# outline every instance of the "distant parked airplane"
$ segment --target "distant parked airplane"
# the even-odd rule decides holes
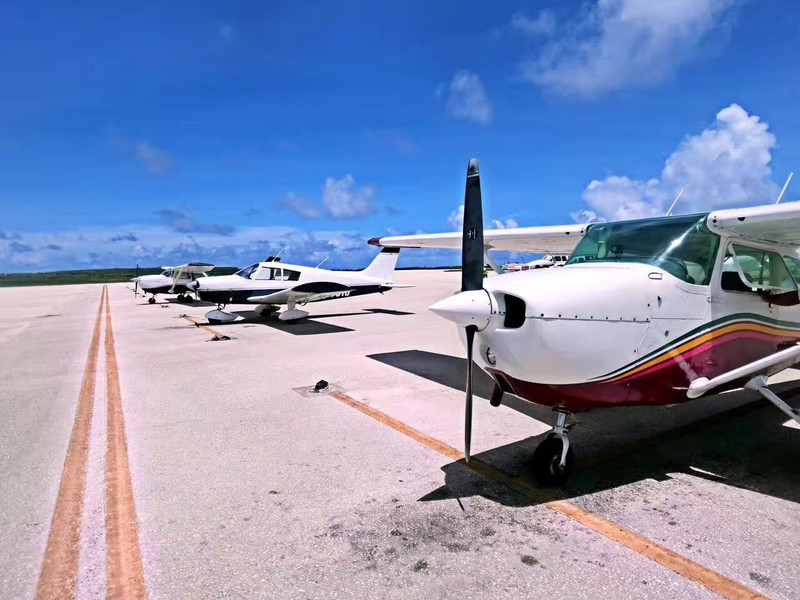
[[[411,287],[394,283],[394,272],[400,249],[386,247],[375,258],[369,266],[362,270],[353,272],[337,271],[283,263],[274,258],[248,266],[232,275],[208,277],[197,280],[187,286],[196,292],[201,300],[217,303],[219,309],[211,311],[205,315],[210,323],[228,322],[236,319],[237,315],[222,311],[227,304],[259,304],[260,312],[268,314],[278,310],[279,305],[287,304],[287,309],[278,316],[279,320],[287,321],[301,319],[308,316],[308,312],[296,309],[298,304],[376,293],[382,293],[396,287]]]
[[[196,280],[198,276],[207,277],[206,273],[214,269],[215,265],[201,262],[193,262],[183,265],[161,267],[165,270],[159,274],[138,276],[132,279],[135,284],[134,293],[137,294],[139,286],[145,294],[153,294],[147,301],[151,304],[155,303],[155,296],[160,293],[179,294],[177,298],[178,302],[191,302],[190,291],[187,285]]]

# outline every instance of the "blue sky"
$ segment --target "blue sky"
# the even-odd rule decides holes
[[[369,236],[456,229],[468,158],[480,158],[487,226],[522,226],[662,214],[682,186],[685,190],[677,212],[768,202],[776,196],[789,172],[800,168],[800,5],[791,0],[599,0],[562,2],[325,3],[321,2],[139,3],[78,2],[62,6],[37,2],[5,2],[0,9],[0,272],[180,263],[191,259],[244,266],[284,247],[285,260],[309,265],[330,256],[326,266],[355,267],[366,264],[375,252],[364,243]],[[455,263],[457,254],[413,251],[401,255],[401,265]],[[800,200],[800,183],[793,184],[783,201]]]

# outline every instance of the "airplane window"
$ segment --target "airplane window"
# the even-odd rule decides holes
[[[301,272],[287,269],[283,269],[284,276],[284,280],[291,281],[298,281],[300,277],[300,273]]]
[[[258,263],[256,263],[240,270],[234,274],[247,279],[251,277],[252,273],[258,268]]]
[[[797,289],[796,284],[783,260],[778,253],[773,251],[748,247],[737,244],[731,244],[734,256],[730,256],[732,266],[737,259],[742,272],[752,287],[756,287],[789,290]],[[725,272],[730,269],[726,265]]]
[[[612,223],[600,223],[591,225],[566,264],[570,265],[585,262],[637,262],[651,264],[690,284],[709,285],[720,238],[705,227],[705,215],[690,215],[679,217],[672,217]]]
[[[275,279],[275,271],[279,271],[278,269],[274,269],[266,267],[261,267],[256,273],[254,279],[261,280],[270,280]]]
[[[792,276],[796,283],[800,282],[800,261],[797,257],[789,256],[784,256],[784,261]]]

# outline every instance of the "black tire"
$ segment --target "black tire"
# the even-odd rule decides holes
[[[572,471],[574,460],[574,454],[570,446],[567,453],[565,467],[561,470],[560,463],[563,445],[562,439],[555,434],[551,434],[538,445],[534,452],[531,462],[533,474],[536,480],[543,486],[562,486]]]
[[[148,303],[151,304],[155,304],[156,300],[155,301],[155,297],[152,297],[148,299]]]

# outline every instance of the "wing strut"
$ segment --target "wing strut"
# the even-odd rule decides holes
[[[800,424],[800,411],[790,406],[773,392],[769,389],[766,376],[761,375],[751,379],[744,387],[747,389],[756,391],[782,411],[793,420]]]

